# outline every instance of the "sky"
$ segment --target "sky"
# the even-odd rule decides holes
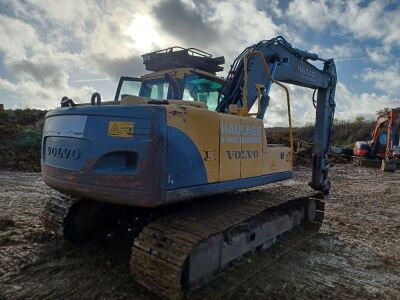
[[[91,94],[96,91],[100,92],[103,100],[113,100],[119,76],[140,76],[146,72],[140,54],[172,46],[195,47],[211,53],[215,56],[225,56],[225,76],[232,61],[245,47],[282,34],[294,47],[316,53],[322,58],[334,58],[337,66],[338,80],[336,91],[336,119],[351,120],[358,116],[374,119],[377,110],[387,107],[400,107],[400,1],[295,0],[291,1],[265,0],[220,1],[206,0],[133,0],[129,1],[35,0],[11,1],[5,0],[0,2],[0,101],[6,109],[25,108],[52,109],[58,107],[62,97],[67,96],[78,103],[89,102]],[[312,90],[290,86],[294,124],[301,125],[314,122],[315,114],[311,99]],[[271,92],[271,104],[264,121],[267,126],[287,126],[287,114],[285,98],[279,87],[274,86]]]

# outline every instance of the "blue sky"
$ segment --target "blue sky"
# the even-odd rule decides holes
[[[283,35],[293,46],[316,53],[323,57],[334,57],[338,68],[337,104],[336,117],[340,119],[351,119],[360,115],[374,119],[376,110],[386,107],[400,107],[400,1],[317,1],[295,0],[291,1],[263,0],[248,1],[174,0],[132,1],[25,0],[21,1],[1,1],[0,7],[0,102],[7,108],[34,108],[49,109],[57,107],[62,96],[66,95],[78,102],[87,102],[94,91],[99,91],[105,99],[113,99],[119,75],[139,76],[145,72],[140,55],[146,52],[176,45],[199,48],[210,52],[217,56],[224,55],[227,63],[224,70],[245,47],[261,40]],[[291,86],[295,125],[313,122],[315,113],[311,101],[311,90]],[[273,87],[271,105],[264,122],[269,126],[286,124],[285,104],[281,91]]]

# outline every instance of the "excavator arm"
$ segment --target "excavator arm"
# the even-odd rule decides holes
[[[395,137],[396,133],[398,136],[398,132],[396,132],[397,127],[398,129],[398,124],[396,127],[396,122],[398,119],[400,109],[398,108],[391,110],[390,115],[388,127],[388,138],[387,142],[386,153],[385,154],[387,158],[392,158],[394,154],[394,143],[397,142]]]
[[[261,42],[247,48],[235,59],[227,78],[227,83],[220,96],[220,101],[216,111],[227,112],[232,104],[240,108],[242,115],[247,115],[252,106],[258,101],[257,118],[263,119],[269,103],[269,92],[273,82],[282,82],[313,89],[317,91],[317,99],[313,100],[316,111],[316,117],[314,134],[313,171],[310,187],[329,195],[330,184],[328,173],[330,166],[328,159],[328,154],[330,143],[330,134],[334,116],[335,104],[336,69],[333,59],[323,59],[314,54],[294,48],[281,36]],[[311,64],[307,60],[319,60],[324,62],[322,70]]]
[[[376,124],[372,135],[372,139],[370,142],[371,149],[371,153],[375,155],[377,153],[378,149],[378,141],[381,134],[382,129],[386,126],[389,130],[390,126],[389,127],[390,118],[390,113],[388,113],[385,115],[379,116],[376,122]]]

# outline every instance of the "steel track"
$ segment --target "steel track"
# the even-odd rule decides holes
[[[185,296],[198,299],[205,298],[219,298],[230,293],[246,280],[283,255],[314,235],[318,231],[323,218],[324,205],[321,194],[316,194],[310,197],[310,193],[305,193],[295,188],[280,187],[262,191],[250,191],[234,193],[205,200],[195,201],[182,207],[169,210],[147,224],[135,240],[132,248],[131,263],[131,270],[136,280],[151,291],[157,294],[170,299],[179,299]],[[242,259],[240,264],[236,259],[228,269],[224,268],[223,272],[218,273],[206,287],[193,290],[189,290],[183,281],[187,266],[187,259],[198,244],[221,232],[226,232],[236,226],[270,212],[272,207],[273,214],[277,214],[281,210],[288,209],[287,203],[298,201],[310,198],[317,202],[317,214],[314,222],[300,225],[290,232],[277,237],[279,243],[275,243],[271,248],[251,258],[252,264],[246,263],[246,259]],[[75,244],[76,238],[67,230],[71,221],[82,217],[73,206],[81,200],[64,194],[59,194],[49,198],[45,205],[42,217],[47,230],[52,231],[59,237],[63,237]]]
[[[80,199],[64,194],[59,193],[50,197],[45,204],[42,215],[43,224],[46,229],[55,233],[57,237],[64,238],[65,236],[65,227],[67,220],[67,218],[72,206],[80,201]]]
[[[131,265],[131,270],[136,280],[154,293],[170,299],[181,299],[186,293],[183,277],[185,273],[185,263],[193,250],[199,243],[212,237],[218,233],[225,232],[231,228],[251,219],[274,207],[280,207],[284,209],[285,203],[302,199],[312,199],[318,202],[317,207],[318,212],[313,224],[303,224],[299,226],[308,229],[299,234],[300,240],[295,238],[293,242],[285,242],[286,246],[281,255],[298,245],[299,241],[308,239],[317,232],[323,217],[323,207],[322,196],[318,194],[312,195],[299,193],[296,189],[285,187],[279,187],[258,193],[254,193],[250,199],[247,193],[247,199],[241,199],[240,194],[232,199],[228,196],[223,200],[204,202],[195,207],[157,219],[147,225],[136,239],[132,248]],[[230,284],[223,284],[219,287],[234,287],[242,280],[229,280]],[[222,293],[216,292],[213,297]],[[248,278],[242,274],[241,278]],[[222,295],[227,293],[223,291]]]
[[[233,296],[235,291],[244,283],[285,255],[313,237],[318,233],[321,224],[313,223],[298,229],[292,232],[284,234],[278,239],[277,243],[267,250],[249,256],[248,260],[244,259],[225,272],[219,275],[216,279],[205,286],[199,289],[191,291],[185,295],[185,298],[190,299],[219,299]]]

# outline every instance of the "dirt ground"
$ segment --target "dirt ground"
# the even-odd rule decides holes
[[[235,299],[298,298],[352,298],[373,299],[377,298],[400,299],[400,173],[381,174],[378,170],[355,168],[350,165],[336,165],[331,172],[333,185],[330,202],[326,206],[325,221],[318,235],[287,254],[242,284],[229,298]],[[39,216],[45,200],[53,191],[44,185],[38,173],[2,172],[0,174],[0,299],[43,298],[107,298],[154,299],[154,295],[135,283],[129,272],[129,255],[130,243],[123,239],[113,238],[87,244],[77,248],[56,239],[42,228]],[[288,185],[306,185],[311,173],[310,168],[298,167],[295,179],[278,184]]]

